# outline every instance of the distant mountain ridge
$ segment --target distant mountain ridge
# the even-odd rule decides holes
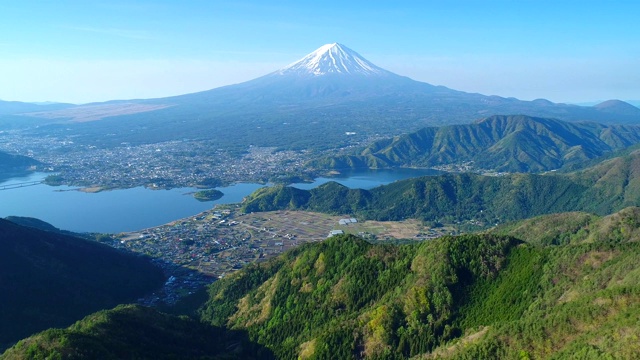
[[[502,115],[489,117],[467,125],[455,125],[424,128],[416,132],[374,142],[357,155],[333,157],[313,162],[313,167],[338,169],[351,168],[377,168],[399,166],[427,167],[440,165],[473,161],[476,166],[480,168],[508,172],[534,172],[549,171],[597,157],[609,152],[627,147],[640,141],[640,126],[622,125],[604,125],[593,123],[570,123],[559,120],[518,115],[506,116]]]
[[[74,104],[62,103],[53,103],[49,102],[41,103],[32,103],[16,101],[6,101],[0,100],[0,115],[24,113],[38,111],[50,111],[59,110],[67,108],[74,107]]]
[[[276,186],[259,189],[249,196],[243,204],[243,210],[249,212],[280,210],[305,210],[336,214],[353,214],[362,218],[383,221],[415,218],[430,221],[450,222],[472,220],[478,220],[487,224],[522,219],[544,214],[572,211],[586,211],[601,215],[606,215],[630,206],[640,206],[640,151],[634,151],[628,155],[612,158],[587,169],[567,174],[513,174],[501,176],[484,176],[468,173],[428,176],[403,180],[368,190],[348,188],[335,182],[326,183],[310,190],[303,190],[288,186]]]
[[[632,116],[640,116],[640,109],[633,105],[629,103],[619,100],[609,100],[598,104],[593,107],[600,111],[619,115]]]
[[[73,122],[88,118],[65,110],[20,115],[27,119],[64,125],[41,126],[35,133],[74,135],[77,142],[113,146],[126,142],[131,144],[148,143],[188,138],[212,140],[222,146],[274,146],[284,148],[301,149],[344,146],[354,138],[363,139],[377,134],[390,136],[415,131],[426,126],[434,126],[469,123],[479,118],[501,114],[526,114],[530,116],[550,117],[571,121],[597,121],[607,123],[640,123],[640,114],[636,114],[626,106],[618,106],[599,108],[553,103],[545,100],[523,101],[517,99],[468,93],[413,80],[382,69],[344,45],[335,43],[323,46],[299,61],[251,81],[196,93],[157,99],[115,101],[104,104],[83,105],[82,112],[90,112],[92,121],[79,124]],[[114,134],[105,138],[105,133]]]

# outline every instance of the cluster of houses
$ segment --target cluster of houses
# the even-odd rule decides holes
[[[193,186],[213,177],[225,183],[233,183],[238,181],[259,182],[278,174],[292,172],[300,168],[307,160],[305,152],[293,151],[277,151],[271,147],[251,147],[243,157],[233,156],[223,150],[212,150],[210,143],[203,141],[171,141],[153,144],[133,145],[124,143],[114,148],[100,148],[92,145],[87,146],[54,138],[25,138],[6,134],[5,141],[0,145],[0,149],[14,153],[37,155],[37,159],[47,165],[43,169],[57,172],[62,183],[75,186],[93,186],[107,188],[128,188],[138,186],[145,186],[156,189]]]

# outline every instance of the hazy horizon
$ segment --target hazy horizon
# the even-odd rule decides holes
[[[611,99],[640,102],[640,72],[636,65],[640,58],[639,29],[635,18],[640,5],[630,1],[603,4],[593,2],[501,1],[403,2],[391,5],[356,1],[345,4],[334,1],[309,4],[286,1],[274,5],[255,2],[227,3],[216,1],[198,1],[186,3],[152,0],[132,3],[123,1],[63,1],[52,3],[25,1],[4,5],[0,26],[4,36],[0,41],[0,99],[7,101],[88,103],[120,99],[153,98],[196,92],[250,80],[284,67],[327,43],[339,42],[358,52],[376,65],[412,79],[463,91],[530,100],[541,98],[563,103],[591,103]]]

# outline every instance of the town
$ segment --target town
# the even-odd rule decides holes
[[[49,185],[65,185],[106,189],[128,188],[142,186],[153,188],[199,187],[214,187],[241,181],[248,182],[264,183],[280,174],[298,173],[310,156],[304,151],[278,151],[274,148],[249,147],[246,151],[237,153],[219,149],[209,142],[182,140],[132,146],[125,144],[117,147],[105,148],[74,143],[72,139],[64,139],[53,137],[44,137],[30,138],[17,133],[3,132],[0,149],[10,153],[26,155],[34,158],[44,164],[36,170],[55,173],[46,180]]]
[[[164,269],[169,279],[162,290],[140,301],[145,304],[150,305],[160,302],[171,304],[183,297],[193,293],[215,280],[238,270],[251,263],[264,261],[305,243],[320,241],[334,234],[348,233],[358,235],[372,242],[383,241],[401,241],[398,239],[412,239],[402,241],[423,241],[458,232],[452,227],[429,228],[416,220],[397,222],[359,221],[349,216],[338,216],[302,211],[278,211],[246,214],[240,211],[238,204],[232,205],[219,205],[212,209],[191,217],[179,220],[157,227],[112,236],[110,246],[149,256]]]
[[[48,185],[65,185],[89,188],[93,191],[127,188],[142,186],[153,189],[165,189],[185,187],[211,188],[241,182],[263,183],[272,182],[288,182],[292,179],[310,179],[317,175],[313,171],[305,168],[306,163],[319,155],[311,150],[284,150],[272,147],[259,147],[249,146],[241,150],[218,149],[215,144],[208,141],[186,139],[149,144],[133,145],[124,143],[119,146],[106,148],[85,144],[75,143],[73,137],[52,136],[48,137],[30,137],[17,130],[1,132],[0,150],[13,154],[18,154],[31,157],[42,163],[35,171],[53,173],[45,180]],[[370,138],[363,141],[354,140],[354,143],[335,151],[335,153],[350,151]],[[322,156],[329,155],[333,152],[325,152]]]

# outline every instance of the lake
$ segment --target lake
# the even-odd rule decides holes
[[[62,229],[79,232],[95,232],[114,233],[138,230],[163,224],[178,219],[188,217],[212,208],[214,204],[240,203],[243,198],[264,185],[252,183],[239,183],[231,186],[216,188],[225,194],[221,199],[209,202],[200,202],[193,198],[192,193],[198,190],[194,188],[179,188],[168,190],[152,190],[141,187],[92,193],[77,192],[75,187],[60,186],[54,187],[41,184],[0,191],[0,217],[12,216],[22,216],[38,218]],[[437,174],[437,171],[425,169],[386,169],[384,170],[370,170],[350,171],[331,178],[318,178],[312,183],[291,184],[302,189],[310,189],[329,181],[335,181],[351,188],[359,188],[368,189],[395,181],[412,177]],[[48,174],[34,173],[29,176],[9,179],[0,183],[0,188],[9,185],[43,180]]]
[[[381,185],[385,185],[395,181],[415,177],[441,174],[442,172],[436,170],[428,169],[399,168],[395,169],[371,169],[351,170],[345,171],[338,175],[329,178],[325,177],[316,178],[312,183],[299,183],[290,185],[300,189],[311,189],[330,181],[334,181],[351,188],[370,189]]]

